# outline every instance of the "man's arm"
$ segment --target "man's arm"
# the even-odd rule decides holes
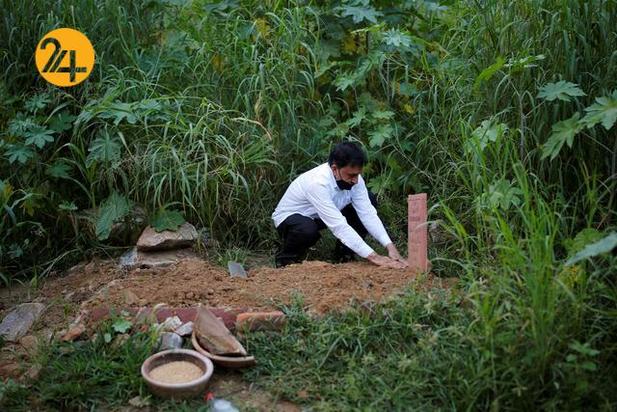
[[[366,186],[362,176],[358,178],[357,189],[352,191],[352,203],[362,223],[365,227],[370,235],[374,237],[379,243],[387,249],[389,257],[402,263],[407,267],[407,261],[402,258],[396,247],[390,238],[382,222],[378,216],[375,207],[371,204]]]
[[[367,259],[376,265],[397,268],[405,267],[402,263],[384,256],[378,255],[360,236],[347,222],[345,218],[340,211],[331,200],[328,188],[315,182],[306,189],[306,195],[308,200],[315,208],[319,216],[324,223],[341,242],[360,256]]]

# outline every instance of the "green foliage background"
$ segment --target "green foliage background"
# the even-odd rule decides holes
[[[459,277],[470,302],[457,318],[447,320],[470,337],[455,355],[469,373],[437,388],[407,387],[412,395],[441,389],[425,406],[475,408],[583,405],[590,401],[597,409],[615,407],[615,396],[604,383],[615,382],[616,302],[614,243],[617,163],[617,5],[615,1],[534,0],[494,1],[245,1],[147,1],[86,0],[66,2],[2,2],[0,33],[0,205],[0,269],[3,280],[34,279],[90,254],[130,244],[130,236],[109,237],[114,222],[132,223],[138,205],[148,218],[172,208],[225,244],[270,251],[276,239],[269,215],[291,179],[324,160],[332,144],[348,137],[363,144],[371,161],[365,172],[370,188],[381,197],[381,214],[397,240],[405,242],[405,196],[414,192],[429,192],[432,217],[442,232],[429,251],[437,274]],[[90,38],[98,55],[94,72],[84,84],[68,90],[48,86],[35,72],[32,54],[40,37],[51,29],[66,26],[79,29]],[[496,383],[481,386],[472,398],[464,387],[487,380]],[[348,407],[376,406],[362,396]],[[439,364],[425,360],[424,367],[443,372]],[[400,312],[422,315],[421,305]],[[283,364],[262,373],[274,377]],[[430,326],[440,330],[451,327],[441,323]],[[416,374],[414,367],[400,373]]]

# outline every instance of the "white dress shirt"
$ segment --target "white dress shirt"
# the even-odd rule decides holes
[[[272,215],[276,228],[289,216],[297,213],[312,218],[319,217],[338,239],[344,244],[360,256],[365,258],[374,251],[347,222],[340,210],[351,203],[369,234],[384,246],[392,242],[370,201],[365,183],[362,177],[358,175],[358,182],[349,190],[342,190],[338,188],[334,175],[328,163],[324,163],[298,176],[290,185],[281,199]]]

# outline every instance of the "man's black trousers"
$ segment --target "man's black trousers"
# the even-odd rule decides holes
[[[287,217],[277,228],[281,240],[281,244],[275,258],[277,267],[285,266],[291,263],[298,263],[305,259],[308,249],[317,243],[320,238],[320,230],[327,228],[322,220],[318,218],[315,219],[298,214],[294,214]],[[349,204],[341,210],[342,215],[345,217],[349,225],[364,239],[368,232],[362,223],[353,205]],[[334,255],[334,259],[338,261],[347,261],[353,258],[354,252],[344,245],[337,239]],[[368,194],[373,207],[377,208],[377,202],[376,197],[370,190]]]

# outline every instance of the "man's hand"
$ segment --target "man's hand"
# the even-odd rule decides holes
[[[396,247],[393,243],[389,243],[386,247],[388,254],[390,258],[399,262],[403,264],[405,266],[403,267],[408,267],[408,261],[402,258]]]
[[[407,267],[407,263],[396,260],[386,256],[382,256],[377,254],[373,251],[367,258],[370,262],[378,266],[398,269],[402,269]]]

